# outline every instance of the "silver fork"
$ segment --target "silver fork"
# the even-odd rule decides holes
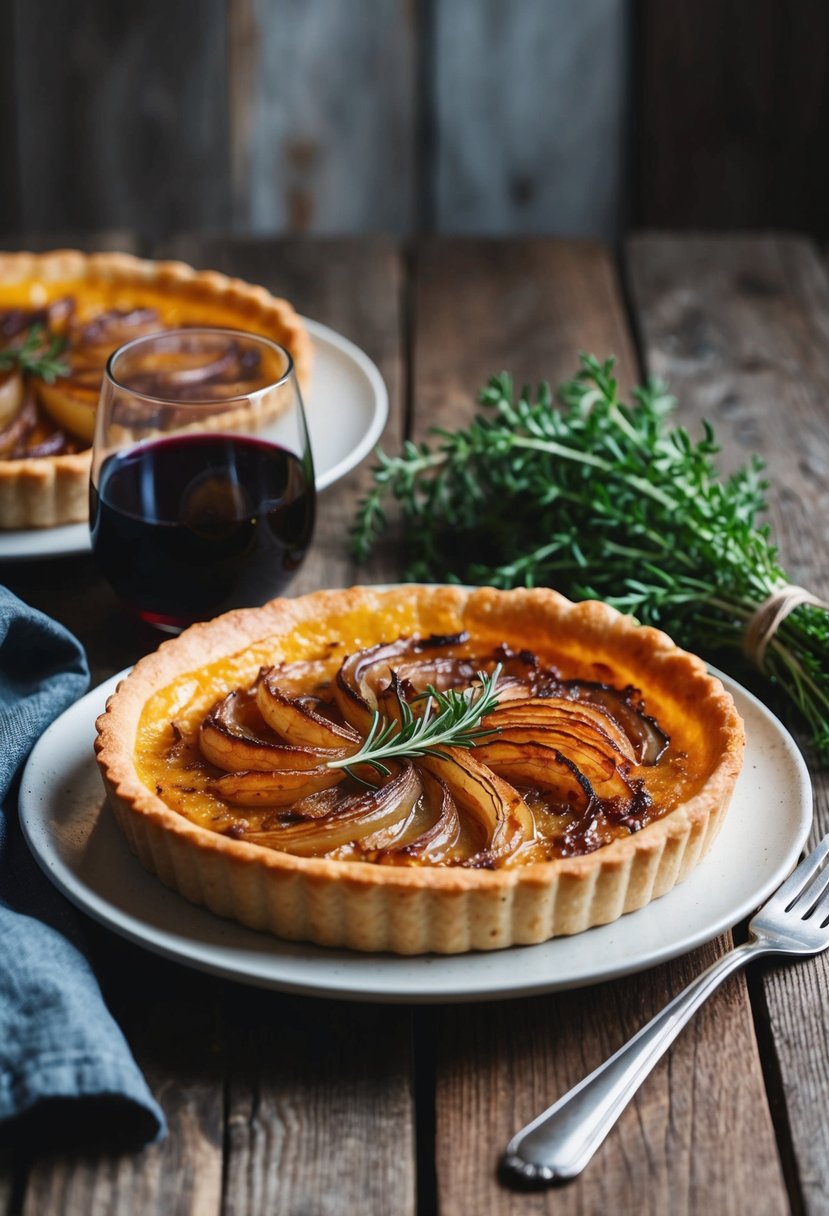
[[[515,1135],[507,1146],[501,1163],[503,1174],[530,1184],[570,1181],[584,1169],[638,1089],[696,1011],[726,977],[762,955],[814,956],[829,947],[829,865],[824,866],[829,850],[827,834],[753,918],[749,925],[751,939],[717,960],[601,1066]]]

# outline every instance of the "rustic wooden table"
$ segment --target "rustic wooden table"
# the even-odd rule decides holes
[[[0,1162],[0,1214],[210,1213],[453,1213],[772,1213],[829,1211],[829,1042],[826,1030],[827,959],[757,971],[730,981],[699,1015],[649,1080],[582,1178],[564,1189],[520,1194],[498,1184],[498,1156],[510,1134],[601,1061],[731,943],[729,934],[665,966],[599,987],[530,999],[440,1007],[362,1005],[293,997],[228,983],[170,964],[89,923],[89,939],[107,997],[170,1121],[167,1141],[136,1154],[8,1152]],[[825,596],[829,594],[829,541],[823,524],[829,500],[829,283],[819,252],[806,240],[788,237],[639,235],[629,242],[619,262],[602,246],[574,242],[435,239],[405,250],[380,240],[272,241],[181,237],[153,250],[261,282],[360,344],[379,365],[391,393],[391,417],[384,444],[467,417],[477,387],[493,371],[510,368],[519,380],[560,379],[573,372],[579,349],[616,354],[626,386],[645,369],[665,375],[679,395],[684,423],[711,418],[724,445],[725,468],[758,450],[769,464],[772,521],[790,575]],[[0,569],[0,578],[21,596],[66,622],[86,644],[96,683],[133,661],[155,643],[129,623],[87,558]],[[321,495],[316,544],[294,591],[395,578],[393,550],[357,570],[348,556],[345,527],[367,475],[363,468]],[[817,835],[829,826],[826,780],[815,772]]]

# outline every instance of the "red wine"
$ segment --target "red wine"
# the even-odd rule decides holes
[[[304,462],[280,447],[249,437],[202,434],[167,438],[106,458],[90,491],[90,521],[93,551],[101,569],[121,598],[148,622],[179,627],[232,608],[259,605],[280,592],[302,562],[313,532],[315,507],[314,481],[310,458]]]

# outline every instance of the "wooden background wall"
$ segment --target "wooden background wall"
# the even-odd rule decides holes
[[[230,229],[238,232],[551,233],[617,237],[629,225],[787,227],[829,236],[829,4],[824,0],[0,0],[0,159],[0,233],[126,228],[153,239],[177,229]]]

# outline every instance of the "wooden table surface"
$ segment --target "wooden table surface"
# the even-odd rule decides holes
[[[229,983],[167,962],[85,921],[102,987],[170,1121],[169,1138],[136,1154],[0,1150],[0,1215],[281,1213],[477,1214],[829,1212],[829,1051],[826,960],[761,969],[731,980],[699,1014],[643,1088],[582,1178],[563,1189],[521,1193],[500,1185],[495,1167],[509,1135],[604,1059],[675,993],[731,944],[730,934],[659,968],[597,987],[534,998],[430,1007],[385,1006],[301,998]],[[625,386],[646,370],[665,375],[680,398],[679,418],[693,429],[703,416],[715,423],[727,469],[757,450],[768,462],[772,522],[789,575],[825,597],[829,594],[829,281],[819,250],[798,236],[633,236],[618,259],[600,245],[537,239],[511,242],[439,238],[404,249],[381,239],[290,241],[182,236],[150,251],[257,280],[358,343],[377,363],[389,388],[392,412],[384,444],[468,417],[476,390],[493,371],[509,368],[518,380],[561,380],[575,370],[578,350],[616,354]],[[3,564],[0,578],[18,594],[68,624],[86,644],[96,684],[152,648],[156,640],[130,623],[86,556],[32,564]],[[315,547],[292,591],[393,579],[399,574],[393,544],[360,569],[349,558],[345,529],[368,473],[363,467],[321,495]],[[829,828],[828,781],[815,770],[816,836]]]

